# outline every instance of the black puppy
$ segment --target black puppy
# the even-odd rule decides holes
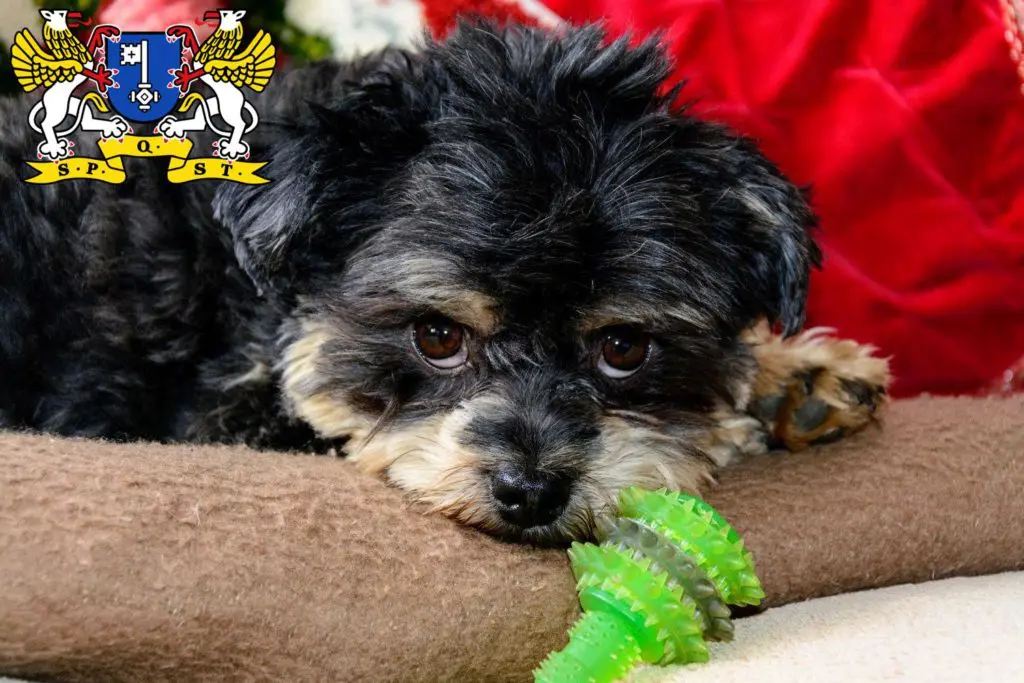
[[[322,64],[280,75],[259,101],[262,113],[252,157],[269,160],[270,185],[169,184],[161,177],[164,161],[130,160],[124,185],[71,181],[43,187],[22,183],[24,159],[33,156],[25,99],[3,102],[0,124],[0,426],[121,439],[241,442],[264,448],[322,450],[341,442],[350,456],[447,515],[507,537],[542,542],[586,535],[594,515],[626,484],[693,489],[738,453],[763,451],[773,440],[794,448],[868,424],[888,382],[887,365],[864,347],[811,333],[785,341],[769,333],[766,320],[793,334],[802,325],[809,270],[820,259],[805,198],[748,141],[680,112],[663,84],[670,67],[656,44],[607,43],[598,28],[575,29],[556,36],[537,30],[472,24],[414,54],[389,51],[352,64]]]

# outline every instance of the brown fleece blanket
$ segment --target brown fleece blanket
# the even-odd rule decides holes
[[[256,453],[239,448],[142,446],[0,434],[0,674],[55,680],[154,681],[215,680],[454,681],[529,680],[531,670],[549,650],[561,647],[578,610],[565,552],[506,545],[440,518],[421,516],[404,504],[399,493],[331,458]],[[771,606],[855,589],[1024,568],[1024,397],[1008,399],[919,399],[894,404],[883,428],[796,455],[758,457],[728,472],[708,498],[743,533],[756,558]]]

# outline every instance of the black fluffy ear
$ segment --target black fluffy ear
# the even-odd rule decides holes
[[[821,265],[821,252],[813,238],[817,223],[804,194],[769,161],[754,142],[719,124],[684,115],[674,118],[677,149],[681,151],[683,169],[692,179],[692,185],[683,189],[688,199],[699,204],[702,224],[701,238],[713,245],[715,259],[710,265],[729,292],[736,306],[732,314],[734,325],[744,327],[764,318],[780,326],[784,336],[792,335],[803,326],[811,268]]]
[[[765,232],[767,243],[754,268],[761,286],[764,305],[764,313],[772,323],[780,323],[783,336],[791,336],[800,330],[805,322],[810,270],[821,265],[821,252],[812,235],[817,225],[816,220],[806,201],[804,193],[780,177],[777,184],[748,188],[741,192],[741,199],[753,215],[756,225]]]
[[[424,125],[428,106],[423,94],[427,74],[402,56],[385,55],[375,64],[358,64],[351,68],[328,63],[291,72],[263,96],[263,113],[251,156],[269,162],[260,174],[272,181],[262,185],[223,184],[213,201],[215,218],[230,230],[238,263],[260,288],[292,287],[326,267],[337,267],[358,242],[379,224],[385,185],[425,143]]]
[[[235,253],[239,264],[262,291],[280,271],[292,242],[301,231],[313,229],[312,220],[317,208],[314,181],[310,160],[319,150],[316,146],[309,148],[305,135],[299,134],[273,147],[264,176],[271,180],[269,184],[257,186],[227,186],[219,190],[213,204],[215,218],[230,229]]]
[[[756,298],[750,301],[752,312],[759,317],[767,317],[772,324],[778,323],[784,336],[795,334],[804,325],[806,303],[811,269],[821,265],[821,251],[814,239],[817,221],[808,203],[806,194],[792,183],[748,140],[740,139],[734,143],[731,153],[738,155],[739,162],[730,193],[734,211],[738,209],[743,216],[745,244],[752,274],[751,293]]]

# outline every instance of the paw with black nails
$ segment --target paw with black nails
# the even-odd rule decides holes
[[[770,446],[797,451],[810,445],[832,442],[875,422],[886,403],[890,377],[888,360],[874,356],[874,348],[848,340],[835,339],[822,330],[812,330],[784,341],[777,338],[765,340],[755,350],[761,367],[748,413],[764,424],[770,436]]]

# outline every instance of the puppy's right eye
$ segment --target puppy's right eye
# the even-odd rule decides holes
[[[466,363],[468,359],[467,332],[463,326],[443,316],[434,316],[418,321],[413,328],[413,344],[418,354],[429,364],[440,369],[453,369]]]
[[[598,367],[604,375],[614,379],[623,379],[636,373],[645,363],[649,356],[652,342],[650,336],[643,331],[627,325],[621,325],[604,329],[598,362]]]

